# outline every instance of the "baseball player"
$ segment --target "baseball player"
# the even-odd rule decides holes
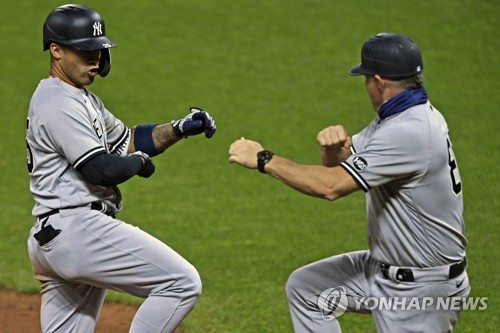
[[[351,138],[343,125],[330,126],[320,131],[317,137],[322,153],[322,165],[302,165],[263,149],[260,143],[242,138],[231,145],[229,151],[229,161],[266,173],[302,193],[333,201],[359,190],[365,191],[368,222],[368,250],[340,254],[305,266],[292,273],[287,282],[286,293],[295,332],[341,332],[337,315],[345,311],[362,312],[370,311],[379,332],[451,332],[461,311],[462,305],[438,310],[436,302],[458,297],[465,300],[470,291],[466,268],[462,191],[462,186],[446,123],[442,115],[429,101],[423,85],[423,62],[419,47],[408,37],[399,34],[381,33],[367,40],[362,47],[361,63],[350,70],[350,75],[365,75],[365,86],[377,116],[367,127]],[[378,300],[392,297],[398,300],[390,306],[378,307],[365,303],[365,299]],[[421,303],[425,296],[427,303]]]
[[[28,251],[35,277],[41,284],[41,332],[69,332],[82,333],[94,331],[107,288],[113,290],[145,298],[131,324],[130,332],[172,332],[193,308],[201,292],[201,280],[195,268],[175,251],[154,237],[134,226],[118,220],[116,216],[122,209],[122,198],[117,186],[136,175],[149,178],[155,170],[151,157],[159,154],[183,138],[204,133],[208,139],[216,133],[216,123],[206,111],[194,108],[183,118],[167,124],[142,124],[130,129],[109,111],[98,97],[87,88],[98,75],[105,77],[111,69],[110,48],[117,46],[105,35],[105,24],[100,14],[90,8],[79,5],[64,5],[50,12],[43,25],[43,47],[50,52],[50,77],[41,80],[30,102],[27,124],[28,171],[30,176],[30,187],[35,203],[32,213],[36,218],[28,239]]]

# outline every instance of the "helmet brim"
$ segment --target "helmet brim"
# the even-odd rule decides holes
[[[118,46],[118,45],[105,36],[101,36],[99,37],[90,38],[82,39],[78,39],[69,41],[64,45],[68,45],[80,50],[90,51],[91,50],[106,49]]]
[[[92,50],[105,49],[112,48],[118,46],[118,45],[105,36],[99,36],[101,37],[86,38],[82,39],[68,40],[48,40],[44,46],[44,51],[48,50],[50,43],[54,42],[58,44],[72,47],[79,50],[89,51]]]

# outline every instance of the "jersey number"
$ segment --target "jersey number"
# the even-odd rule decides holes
[[[461,191],[462,187],[460,176],[458,170],[457,165],[451,144],[450,140],[447,136],[448,155],[449,159],[450,174],[452,183],[452,188],[454,193],[458,195]]]
[[[29,173],[31,173],[33,169],[33,155],[30,147],[27,140],[26,139],[27,153],[27,168]],[[27,131],[29,128],[29,117],[27,120]]]

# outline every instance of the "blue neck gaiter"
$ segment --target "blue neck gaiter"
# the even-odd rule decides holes
[[[426,103],[428,99],[426,92],[424,88],[420,88],[416,89],[412,89],[401,93],[394,96],[390,99],[386,101],[381,104],[378,110],[378,114],[381,119],[384,119],[391,116],[401,112],[413,106]]]

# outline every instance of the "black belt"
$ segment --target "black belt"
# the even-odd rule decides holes
[[[38,219],[43,220],[40,231],[34,234],[34,238],[36,239],[40,246],[42,246],[46,244],[55,238],[62,231],[59,229],[54,229],[52,225],[46,225],[49,216],[59,213],[59,209],[55,209],[44,214],[38,216]],[[95,202],[91,204],[90,209],[100,211],[105,214],[114,218],[116,216],[112,210],[107,210],[107,205],[103,204],[99,202]]]
[[[100,202],[94,202],[90,205],[91,210],[95,210],[100,211],[105,214],[114,218],[116,216],[115,215],[114,211],[108,209],[107,205],[103,204]],[[55,209],[45,213],[38,216],[36,216],[40,219],[43,219],[52,215],[59,213],[60,209]],[[68,207],[67,209],[75,208],[79,208],[77,207]]]
[[[450,266],[448,278],[452,279],[458,276],[464,272],[467,266],[466,258],[458,263],[454,264]],[[396,273],[396,277],[398,281],[405,282],[414,282],[414,278],[412,270],[409,268],[400,268]],[[385,279],[389,279],[389,271],[390,265],[382,264],[380,266],[382,275]]]

